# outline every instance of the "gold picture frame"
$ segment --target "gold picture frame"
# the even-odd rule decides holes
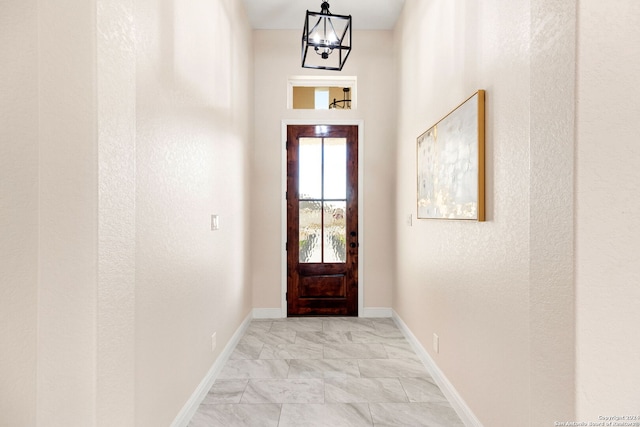
[[[485,90],[479,90],[417,138],[417,219],[445,219],[485,221]]]

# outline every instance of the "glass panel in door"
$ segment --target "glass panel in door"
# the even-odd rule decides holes
[[[298,199],[299,209],[299,231],[298,239],[300,263],[344,263],[346,259],[346,236],[347,174],[347,138],[321,138],[301,137],[299,141],[299,195]]]

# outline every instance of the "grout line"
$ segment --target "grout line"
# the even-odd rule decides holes
[[[410,401],[410,400],[409,396],[405,387],[400,377],[398,377],[398,380],[405,394],[406,400],[407,398],[407,403],[414,403]]]
[[[282,414],[284,406],[284,404],[280,404],[280,413],[278,418],[278,422],[277,424],[279,427],[282,418]]]
[[[375,426],[373,425],[375,424],[373,419],[373,415],[371,411],[371,404],[369,403],[367,403],[367,406],[369,411],[371,423],[371,426]]]
[[[239,400],[238,404],[241,404],[242,402],[242,400],[246,391],[249,386],[250,379],[248,379],[246,383],[242,393]]]

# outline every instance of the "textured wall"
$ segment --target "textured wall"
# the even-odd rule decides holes
[[[0,426],[133,426],[170,425],[252,307],[248,276],[249,184],[249,154],[252,92],[251,33],[239,2],[222,0],[175,5],[173,1],[70,1],[60,2],[2,2],[0,52],[11,64],[0,71],[0,221],[2,282],[0,303],[1,373]],[[210,214],[220,214],[222,229],[210,232]],[[217,332],[217,350],[211,351],[211,333]]]
[[[248,272],[249,190],[249,147],[252,85],[251,34],[239,2],[226,0],[185,2],[142,0],[136,2],[136,134],[135,169],[136,289],[135,298],[136,426],[168,425],[195,389],[251,308]],[[211,232],[210,214],[220,214],[220,231]],[[217,350],[211,352],[211,334],[217,332]]]
[[[134,0],[97,0],[96,14],[97,42],[96,46],[98,59],[96,80],[98,101],[97,111],[98,159],[98,268],[96,330],[96,418],[98,426],[133,427],[135,420],[135,344],[134,340],[135,322],[135,198],[136,192],[135,169],[135,104],[135,85],[136,71],[134,16]]]
[[[97,285],[97,202],[98,190],[96,120],[96,93],[95,2],[71,0],[60,4],[39,1],[38,13],[39,27],[39,174],[39,257],[38,337],[38,424],[52,426],[95,424],[96,405],[95,384]]]
[[[95,10],[91,3],[71,1],[62,4],[51,5],[41,2],[2,2],[3,58],[8,58],[8,67],[3,67],[2,99],[2,180],[0,215],[2,222],[2,291],[8,293],[0,299],[10,307],[0,309],[8,319],[2,322],[2,378],[9,381],[0,388],[11,395],[2,399],[0,425],[92,425],[95,421],[95,397],[96,233],[97,160],[96,151],[95,47],[91,37],[95,34]]]
[[[638,144],[640,108],[640,90],[638,84],[640,69],[640,49],[637,42],[640,38],[640,3],[631,0],[617,1],[615,9],[597,1],[579,1],[578,54],[578,122],[576,210],[577,374],[577,405],[578,419],[591,421],[602,415],[637,415],[640,411],[640,363],[640,342],[637,338],[640,318],[640,221],[639,215],[640,148]]]
[[[300,37],[298,31],[254,31],[255,78],[255,143],[253,149],[252,180],[252,268],[253,306],[260,308],[280,308],[282,283],[281,261],[284,254],[284,243],[281,238],[282,202],[282,145],[281,124],[283,119],[307,120],[364,120],[364,157],[360,160],[364,170],[364,234],[361,238],[361,259],[364,265],[364,307],[390,307],[394,269],[393,204],[395,148],[392,143],[395,130],[394,103],[394,69],[391,32],[354,32],[354,48],[341,73],[319,70],[302,69],[300,65]],[[349,111],[287,110],[287,77],[300,75],[331,76],[358,76],[358,109]]]
[[[10,0],[2,2],[0,17],[0,55],[2,62],[0,69],[0,348],[0,427],[35,425],[36,415],[37,276],[38,244],[37,222],[38,218],[38,134],[37,123],[38,111],[37,88],[37,1]]]
[[[572,315],[572,210],[564,201],[572,199],[572,47],[570,35],[565,37],[563,23],[571,30],[571,14],[556,6],[561,13],[557,19],[533,1],[407,1],[396,35],[400,73],[397,210],[398,270],[394,307],[482,423],[488,426],[508,424],[545,426],[558,418],[573,418],[572,362],[573,354]],[[416,220],[415,138],[478,89],[486,89],[486,161],[487,223]],[[440,353],[433,352],[431,343],[434,332],[440,336]],[[551,31],[538,33],[540,21]],[[560,143],[559,157],[549,147]],[[548,343],[563,344],[565,348],[548,348]],[[413,213],[413,226],[409,226],[405,218]],[[558,106],[543,105],[544,100],[553,100]],[[555,125],[549,128],[543,120],[551,118]],[[544,58],[551,61],[544,67],[538,63]],[[548,298],[558,287],[562,294]],[[559,227],[564,233],[553,234]]]
[[[574,247],[574,197],[575,106],[576,0],[531,0],[530,145],[530,220],[529,229],[530,260],[529,309],[531,366],[530,371],[531,387],[530,426],[550,424],[555,421],[575,419],[575,376]]]

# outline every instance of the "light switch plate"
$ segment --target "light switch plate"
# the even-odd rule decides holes
[[[219,222],[219,215],[215,214],[214,214],[212,215],[211,216],[211,229],[212,231],[219,230],[220,227]]]

